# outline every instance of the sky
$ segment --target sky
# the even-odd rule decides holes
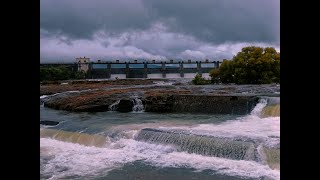
[[[162,61],[171,59],[176,60],[214,60],[230,59],[245,46],[273,47],[280,52],[280,0],[40,0],[40,62],[74,62],[77,57],[88,57],[92,60],[112,60],[119,59],[123,61],[141,59]]]

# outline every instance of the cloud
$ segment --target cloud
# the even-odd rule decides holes
[[[41,29],[40,42],[40,53],[42,62],[51,61],[74,61],[76,57],[84,56],[89,57],[94,60],[102,59],[103,60],[113,60],[118,59],[122,60],[143,59],[167,60],[170,59],[189,59],[202,60],[206,59],[215,60],[229,59],[242,49],[242,47],[254,45],[264,47],[269,47],[274,45],[265,43],[253,42],[244,42],[240,43],[228,42],[220,44],[213,44],[200,41],[190,36],[169,32],[166,29],[162,24],[156,23],[149,29],[142,31],[137,31],[125,32],[116,36],[111,35],[102,31],[97,32],[94,34],[92,39],[71,39],[62,34],[50,34],[49,36],[47,31]],[[279,46],[275,46],[279,52]]]
[[[188,50],[190,49],[186,50],[181,53],[180,54],[181,57],[187,59],[199,59],[203,60],[207,57],[206,56],[203,52],[194,50]]]
[[[51,32],[58,32],[77,39],[85,38],[90,39],[96,31],[101,30],[117,33],[123,32],[132,29],[144,29],[149,28],[150,24],[152,21],[147,14],[147,13],[141,0],[118,0],[114,1],[110,0],[40,0],[40,27]]]
[[[188,49],[178,55],[184,59],[188,59],[192,58],[196,60],[203,60],[207,59],[212,60],[216,60],[220,61],[224,59],[230,59],[234,56],[239,52],[240,52],[243,47],[249,46],[270,47],[275,47],[275,48],[279,53],[280,51],[280,47],[274,44],[270,44],[258,42],[245,42],[237,43],[225,42],[227,43],[213,45],[211,44],[206,44],[192,50]]]
[[[160,18],[167,23],[171,31],[187,34],[201,39],[202,41],[220,43],[231,41],[243,42],[248,41],[257,41],[272,42],[279,41],[280,23],[280,0],[229,0],[225,1],[217,0],[202,0],[198,1],[190,0],[177,0],[173,1],[169,0],[144,0],[144,2],[154,17]]]
[[[272,46],[280,50],[280,5],[278,0],[230,0],[226,1],[216,0],[177,0],[173,1],[165,0],[119,0],[115,1],[93,0],[42,0],[40,4],[40,40],[41,46],[40,51],[41,61],[55,61],[60,60],[73,61],[75,57],[84,56],[99,59],[131,59],[135,58],[156,59],[206,59],[217,59],[230,58],[245,46],[250,45]]]
[[[165,59],[165,57],[151,54],[131,45],[118,46],[119,40],[111,38],[106,41],[110,44],[103,43],[102,39],[96,38],[89,40],[82,39],[80,40],[71,40],[71,42],[65,41],[63,36],[59,38],[42,38],[40,41],[40,58],[42,62],[57,62],[61,61],[66,62],[71,62],[75,61],[75,58],[84,56],[89,57],[94,60],[100,59],[107,60],[114,59],[115,56],[118,59],[138,59],[142,58],[151,59]]]

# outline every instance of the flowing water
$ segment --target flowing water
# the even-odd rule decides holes
[[[120,100],[119,100],[115,102],[108,107],[109,111],[116,111],[120,102]]]
[[[250,114],[244,116],[177,113],[149,113],[143,111],[144,107],[140,99],[134,98],[133,112],[127,113],[119,113],[115,111],[92,113],[77,113],[55,110],[40,106],[40,120],[45,121],[56,121],[60,123],[54,126],[40,125],[40,173],[41,179],[138,179],[146,180],[151,179],[238,179],[280,179],[280,97],[271,98],[263,97]],[[109,108],[115,110],[118,102]]]
[[[144,106],[141,99],[137,98],[134,98],[133,101],[133,105],[134,105],[132,109],[134,112],[143,112],[144,110]]]

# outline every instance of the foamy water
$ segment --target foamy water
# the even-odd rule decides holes
[[[144,159],[155,158],[160,155],[167,152],[173,151],[172,147],[166,146],[154,145],[136,141],[132,139],[121,139],[115,143],[111,143],[108,148],[89,147],[77,144],[59,141],[52,139],[44,138],[40,139],[41,148],[45,148],[48,152],[43,153],[43,156],[50,155],[52,158],[47,163],[44,168],[44,174],[49,174],[53,172],[56,178],[60,178],[68,176],[77,175],[84,176],[89,175],[93,175],[98,174],[103,171],[109,171],[115,168],[118,168],[122,166],[126,163]],[[64,167],[64,171],[56,171],[57,167],[61,168]]]
[[[69,177],[81,177],[85,179],[91,179],[112,170],[122,168],[126,163],[134,162],[139,160],[150,164],[154,166],[161,167],[193,168],[197,171],[209,170],[213,170],[220,174],[253,178],[259,178],[263,176],[273,179],[280,179],[280,170],[276,169],[271,169],[267,164],[251,161],[226,159],[224,158],[210,157],[197,154],[192,154],[185,152],[178,152],[175,147],[169,145],[149,143],[137,141],[133,138],[141,129],[149,127],[170,130],[174,130],[185,131],[193,134],[206,135],[221,137],[246,137],[254,139],[259,139],[267,145],[273,146],[279,143],[280,139],[280,117],[271,117],[261,118],[260,115],[264,107],[267,107],[267,101],[262,100],[249,115],[240,117],[217,123],[206,123],[198,124],[187,122],[179,118],[175,121],[158,121],[147,123],[133,123],[116,124],[106,127],[104,131],[96,134],[107,136],[113,133],[114,137],[110,138],[104,147],[86,146],[80,144],[56,140],[48,137],[44,138],[40,138],[40,153],[42,162],[41,165],[41,174],[44,179],[61,179]],[[138,114],[133,113],[132,116],[142,117],[144,113]],[[110,116],[119,114],[113,113],[109,113]]]
[[[280,173],[279,171],[270,169],[267,165],[263,165],[252,161],[241,161],[212,157],[208,157],[195,154],[191,154],[184,152],[176,152],[171,146],[158,145],[141,142],[136,141],[132,139],[122,139],[112,144],[107,148],[89,147],[71,143],[54,140],[53,139],[41,138],[40,140],[41,148],[47,148],[47,153],[54,157],[48,161],[44,168],[44,173],[47,174],[53,173],[57,179],[59,178],[76,175],[87,176],[97,175],[102,172],[106,172],[123,166],[124,164],[140,160],[150,163],[155,166],[166,167],[187,167],[194,168],[199,171],[206,170],[206,169],[215,170],[219,173],[237,176],[242,176],[256,178],[263,176],[267,176],[275,179],[279,179]],[[64,171],[59,171],[59,169],[64,169]]]
[[[255,108],[252,110],[251,114],[243,117],[235,118],[237,119],[227,121],[221,124],[200,124],[196,126],[192,127],[185,126],[175,127],[163,127],[160,129],[171,130],[183,130],[194,134],[203,135],[215,136],[220,137],[230,137],[228,138],[237,137],[242,137],[259,138],[266,141],[272,145],[279,143],[280,139],[280,117],[273,117],[261,118],[260,115],[263,109],[267,104],[267,100],[263,100],[257,104]],[[270,138],[271,137],[278,137],[278,139]]]
[[[39,97],[41,98],[39,99],[43,99],[49,96],[47,95],[43,95]]]

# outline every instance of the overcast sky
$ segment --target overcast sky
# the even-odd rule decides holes
[[[206,59],[215,60],[229,59],[244,47],[253,45],[265,47],[271,46],[280,51],[280,0],[40,0],[40,62],[54,62],[59,61],[74,62],[76,57],[89,57],[93,60],[110,60],[119,59],[123,60],[144,59],[151,60],[186,59],[202,60]]]

